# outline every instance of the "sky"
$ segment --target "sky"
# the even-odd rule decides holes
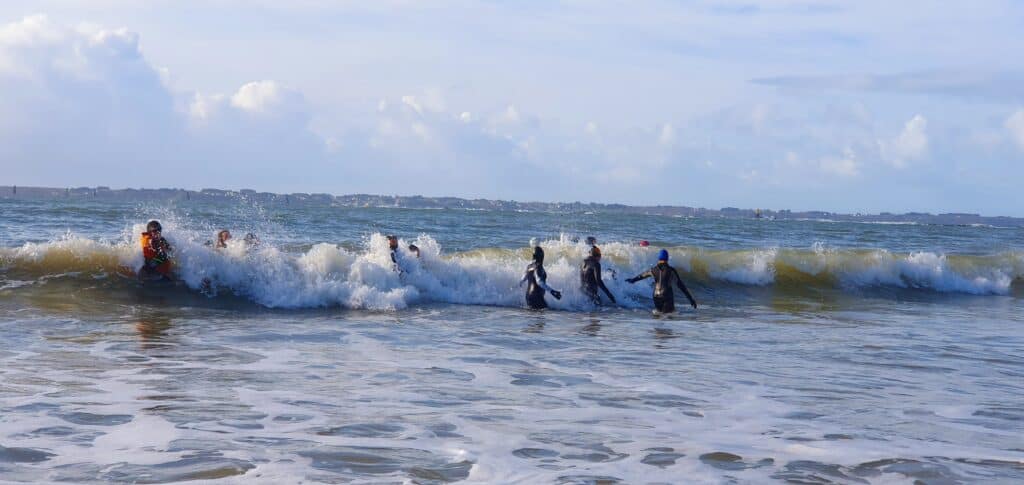
[[[1024,217],[1024,24],[1024,2],[843,1],[499,1],[154,0],[6,0],[0,4],[0,185],[216,188],[339,194],[363,193],[509,199],[861,212],[966,212]]]

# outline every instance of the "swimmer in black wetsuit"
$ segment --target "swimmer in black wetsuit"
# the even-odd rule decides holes
[[[659,253],[657,265],[635,277],[625,280],[631,284],[649,277],[654,277],[654,285],[653,298],[656,309],[662,313],[669,313],[675,311],[672,283],[676,284],[689,300],[693,308],[697,309],[697,304],[691,294],[683,283],[675,268],[668,265],[669,256],[667,250],[663,249]]]
[[[601,251],[595,244],[591,249],[590,256],[585,259],[582,264],[580,270],[581,289],[586,296],[596,305],[601,305],[598,289],[602,289],[612,303],[616,303],[616,299],[607,288],[603,282],[601,273],[602,273],[600,261],[601,257]]]
[[[393,263],[393,270],[400,273],[403,273],[398,263],[397,258],[397,254],[399,243],[397,236],[393,235],[386,236],[388,241],[390,253],[390,257]]]
[[[528,282],[526,293],[526,297],[527,305],[532,309],[543,309],[548,307],[544,297],[545,290],[549,292],[557,299],[561,299],[561,292],[553,289],[547,285],[546,280],[547,275],[543,265],[544,253],[541,247],[538,246],[534,248],[533,261],[527,268],[523,278],[520,282],[520,287],[523,282]]]

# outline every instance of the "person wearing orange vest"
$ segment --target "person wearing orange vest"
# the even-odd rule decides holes
[[[140,277],[145,276],[161,276],[165,279],[170,279],[171,269],[171,263],[168,254],[172,249],[169,243],[162,236],[162,227],[158,221],[152,220],[147,225],[147,232],[142,233],[140,240],[144,258],[144,264],[138,272]]]

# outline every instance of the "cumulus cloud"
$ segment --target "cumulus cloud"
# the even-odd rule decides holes
[[[987,173],[973,146],[951,155],[964,126],[982,127],[999,138],[988,160],[1017,164],[1024,113],[1006,118],[1005,99],[1020,105],[1020,76],[978,76],[963,74],[786,78],[750,84],[737,77],[777,70],[779,58],[805,60],[787,66],[812,74],[849,69],[835,48],[813,40],[844,29],[819,25],[820,17],[786,30],[793,36],[761,31],[738,35],[735,23],[747,17],[692,22],[698,29],[678,29],[686,5],[668,13],[581,5],[553,11],[552,29],[520,29],[530,12],[509,13],[489,5],[496,15],[464,24],[389,17],[386,22],[409,26],[407,38],[379,37],[382,25],[354,25],[301,35],[235,30],[231,34],[249,42],[211,45],[225,33],[188,32],[188,38],[146,38],[147,53],[189,72],[191,80],[218,87],[224,71],[249,73],[240,84],[197,93],[180,84],[168,85],[169,74],[144,56],[138,35],[130,30],[59,24],[39,16],[0,26],[0,169],[18,183],[58,184],[251,186],[271,190],[450,194],[502,198],[742,205],[744,200],[799,202],[811,190],[821,190],[803,206],[816,207],[838,187],[861,187],[883,192],[878,205],[897,200],[902,185],[953,185],[950,158],[973,161],[982,175]],[[934,101],[943,118],[913,117],[897,130],[881,129],[895,113],[919,113]],[[295,56],[297,52],[355,45],[360,56]],[[735,189],[738,173],[764,184],[766,192]],[[871,169],[878,166],[909,166],[928,157],[932,163],[901,174]],[[181,45],[210,45],[193,63]],[[742,60],[743,70],[721,69],[722,58]],[[438,43],[459,53],[434,62]],[[248,18],[273,22],[275,16],[247,9]],[[629,16],[630,22],[595,21],[618,14]],[[757,14],[781,15],[764,2]],[[347,11],[340,3],[323,2],[332,12]],[[970,105],[970,97],[1001,102]]]
[[[1005,121],[1004,126],[1009,133],[1010,137],[1020,150],[1024,152],[1024,109],[1020,109],[1014,113]]]
[[[895,138],[888,141],[880,141],[879,145],[882,158],[897,168],[905,168],[909,162],[924,158],[928,152],[929,142],[927,132],[927,119],[919,113],[905,123],[903,131]]]
[[[139,35],[124,28],[111,29],[62,25],[44,16],[32,16],[0,27],[0,148],[0,159],[10,177],[36,184],[171,185],[193,185],[205,175],[236,174],[235,184],[258,182],[243,168],[262,161],[317,160],[325,144],[309,131],[309,111],[301,95],[269,80],[245,84],[231,95],[173,92],[164,82],[167,73],[149,63],[139,47]]]

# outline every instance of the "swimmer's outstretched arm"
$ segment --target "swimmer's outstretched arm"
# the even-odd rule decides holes
[[[631,284],[636,282],[653,276],[652,270],[648,269],[648,270],[632,278],[627,279],[626,281]]]
[[[536,274],[538,286],[550,293],[557,299],[561,300],[561,292],[550,287],[546,282],[546,271],[537,271]]]
[[[677,284],[679,288],[684,294],[690,302],[692,307],[695,309],[697,308],[697,303],[683,282],[677,271],[673,267],[673,273],[675,277]]]

